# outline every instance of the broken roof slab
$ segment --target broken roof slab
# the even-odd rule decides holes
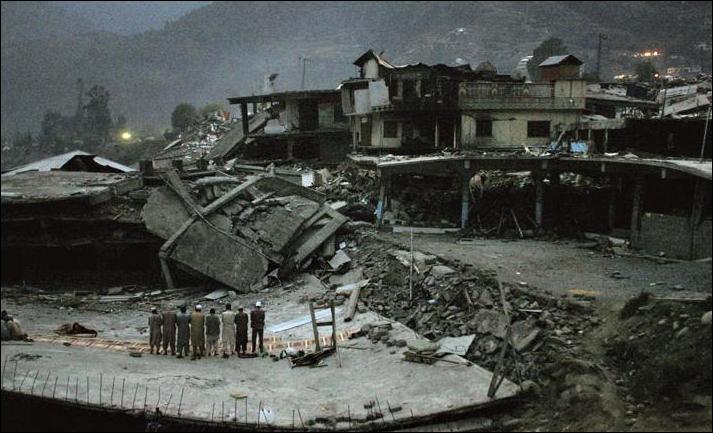
[[[66,201],[86,202],[93,205],[109,201],[112,197],[143,187],[143,180],[139,175],[119,173],[105,173],[62,171],[32,171],[2,176],[1,189],[2,204],[15,204],[44,203]]]

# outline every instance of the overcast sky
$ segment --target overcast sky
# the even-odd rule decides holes
[[[177,19],[192,10],[210,3],[210,1],[59,1],[58,3],[70,11],[91,21],[98,29],[121,34],[128,35],[162,27],[164,23]]]

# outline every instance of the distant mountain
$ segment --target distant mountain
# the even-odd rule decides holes
[[[2,82],[1,103],[3,135],[10,136],[14,130],[38,129],[43,111],[50,108],[70,113],[74,111],[76,78],[82,77],[87,85],[102,84],[111,92],[111,108],[114,115],[125,114],[131,127],[167,127],[172,109],[180,102],[202,103],[225,100],[228,96],[260,92],[264,73],[279,72],[278,88],[298,89],[301,76],[300,57],[307,57],[307,88],[333,87],[356,72],[351,62],[368,47],[384,50],[387,58],[395,63],[444,63],[492,61],[501,71],[509,72],[521,57],[529,54],[545,38],[556,35],[591,68],[595,61],[598,33],[608,34],[603,65],[608,75],[631,67],[631,50],[655,48],[695,59],[695,45],[711,42],[711,2],[319,2],[301,2],[216,2],[194,11],[160,29],[133,36],[98,33],[82,21],[45,2],[2,2]]]
[[[62,40],[71,39],[96,32],[97,30],[88,20],[67,11],[49,1],[1,1],[1,24],[0,31],[3,50],[6,45],[17,43],[28,40],[45,40],[49,39]]]

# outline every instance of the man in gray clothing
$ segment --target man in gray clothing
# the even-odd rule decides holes
[[[186,311],[186,306],[181,306],[176,318],[177,330],[177,344],[178,354],[177,358],[183,358],[184,356],[188,356],[189,352],[191,316]]]

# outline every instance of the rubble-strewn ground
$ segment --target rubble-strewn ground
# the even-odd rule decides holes
[[[349,328],[358,329],[374,311],[435,340],[445,336],[477,335],[466,357],[487,369],[494,370],[503,342],[504,320],[498,285],[493,270],[497,270],[512,317],[515,344],[519,346],[515,364],[510,354],[506,367],[507,377],[524,386],[523,402],[505,412],[487,414],[486,428],[510,430],[682,430],[710,430],[711,420],[711,339],[710,316],[706,325],[701,318],[710,308],[710,263],[659,264],[645,259],[614,257],[581,247],[575,242],[477,240],[469,243],[458,243],[456,238],[415,235],[413,287],[409,287],[409,237],[380,233],[366,229],[337,238],[351,259],[350,272],[361,270],[360,278],[369,279],[361,294],[360,312]],[[145,339],[145,316],[152,303],[78,305],[73,309],[50,302],[3,296],[3,305],[23,319],[30,331],[50,332],[55,326],[75,320],[105,332],[105,338]],[[307,285],[282,285],[232,299],[234,303],[248,304],[262,298],[268,305],[269,321],[280,322],[304,313],[308,299],[336,299],[339,308],[344,308],[346,299],[332,290],[350,278],[318,259],[311,267]],[[354,344],[377,349],[385,356],[400,360],[402,331],[357,338]],[[690,298],[704,301],[661,301],[653,299],[639,303],[629,303],[624,315],[620,312],[628,300],[646,290],[658,298]],[[393,367],[425,369],[412,377],[428,386],[427,375],[444,367],[398,362]],[[196,302],[205,292],[195,288],[162,303]],[[306,338],[312,331],[307,327],[288,332],[290,338]],[[205,361],[212,372],[222,360]],[[207,308],[220,305],[226,298],[215,303],[202,301]],[[151,359],[143,359],[142,370],[151,368]],[[340,417],[340,411],[328,409],[330,416]],[[35,305],[32,316],[26,313],[28,305]],[[342,361],[350,362],[347,348]],[[328,358],[330,372],[336,360]],[[230,384],[215,384],[222,389]]]

